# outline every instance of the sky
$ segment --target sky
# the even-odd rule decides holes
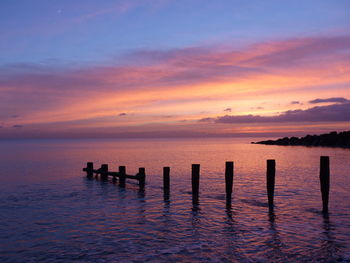
[[[1,0],[0,5],[0,138],[130,138],[244,136],[261,137],[298,136],[336,131],[350,130],[350,35],[350,0],[249,0],[117,0],[113,1],[103,0]]]

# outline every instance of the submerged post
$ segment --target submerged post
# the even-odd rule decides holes
[[[329,160],[329,156],[321,156],[320,159],[320,185],[322,197],[323,209],[323,213],[328,213],[329,190],[330,186],[330,173]]]
[[[103,180],[107,180],[108,178],[108,164],[102,164],[100,169],[101,179]]]
[[[226,162],[225,167],[225,177],[226,195],[226,202],[227,204],[231,204],[232,194],[233,183],[234,167],[234,163],[232,162]]]
[[[126,167],[124,166],[119,166],[119,185],[123,187],[125,186],[126,176]]]
[[[87,162],[86,173],[87,173],[87,177],[91,178],[92,176],[93,178],[93,162]]]
[[[163,167],[163,188],[164,192],[169,192],[170,190],[170,167]]]
[[[276,165],[275,160],[267,160],[267,171],[266,176],[267,184],[268,204],[270,210],[273,210],[274,202],[274,197],[275,179],[275,169]]]
[[[199,185],[200,169],[200,164],[192,164],[192,194],[193,200],[194,202],[198,202],[199,189]]]
[[[139,168],[139,184],[140,190],[144,190],[145,184],[145,179],[146,175],[145,172],[145,168],[141,167],[143,168]]]

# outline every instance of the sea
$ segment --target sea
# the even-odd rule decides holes
[[[350,149],[295,146],[278,146],[251,144],[256,138],[194,138],[188,139],[147,139],[15,140],[0,140],[0,262],[101,262],[334,262],[350,262]],[[126,166],[126,174],[136,174],[139,167],[144,167],[146,172],[145,190],[140,190],[136,180],[127,179],[125,188],[112,180],[104,181],[97,178],[87,178],[83,169],[87,162],[93,162],[97,170],[102,164],[108,164],[111,171],[117,171],[119,166]],[[323,214],[319,178],[320,156],[330,156],[330,190],[329,213]],[[266,178],[266,163],[268,159],[276,159],[275,208],[270,212],[267,203]],[[231,206],[226,206],[225,189],[225,161],[234,161],[233,193]],[[200,186],[198,203],[192,201],[191,188],[191,164],[200,164]],[[170,195],[164,195],[162,173],[165,166],[170,166]]]

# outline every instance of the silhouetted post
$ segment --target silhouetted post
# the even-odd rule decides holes
[[[102,180],[107,180],[108,178],[108,164],[102,164],[100,169],[101,177]]]
[[[274,197],[275,179],[275,169],[276,163],[275,165],[275,160],[267,160],[267,174],[266,172],[267,187],[268,201],[269,209],[272,210],[274,205]]]
[[[324,213],[328,213],[329,190],[330,186],[330,173],[329,160],[329,156],[321,156],[320,159],[320,182],[322,198],[323,206],[323,211]]]
[[[169,192],[170,190],[170,167],[163,167],[163,186],[164,192]]]
[[[91,178],[92,176],[93,178],[93,162],[87,162],[86,173],[87,173],[87,177]]]
[[[192,194],[193,200],[194,202],[198,202],[199,190],[199,186],[200,168],[200,164],[192,164]]]
[[[232,162],[226,162],[225,169],[225,177],[226,195],[226,202],[227,204],[231,204],[232,192],[233,183],[234,167],[234,163]]]
[[[126,167],[124,166],[119,166],[119,185],[123,187],[125,186],[126,176],[125,177],[126,173]]]
[[[145,168],[141,167],[143,168],[139,168],[139,184],[140,190],[144,190],[145,184],[145,179],[146,175],[145,172]]]

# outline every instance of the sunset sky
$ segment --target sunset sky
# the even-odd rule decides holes
[[[270,136],[275,137],[350,130],[350,1],[346,0],[250,0],[118,0],[114,1],[82,0],[1,0],[0,8],[0,138],[100,138],[235,136]]]

